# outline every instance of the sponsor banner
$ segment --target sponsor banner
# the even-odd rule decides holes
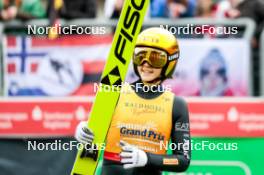
[[[43,36],[7,36],[6,38],[7,48],[4,57],[6,61],[6,80],[7,84],[6,95],[11,96],[73,96],[94,95],[95,93],[93,87],[94,83],[99,81],[112,40],[113,35],[107,35],[94,36],[90,35],[80,35],[62,36],[56,39],[51,40]]]
[[[11,96],[73,96],[95,95],[94,83],[99,81],[105,62],[108,53],[111,46],[112,35],[102,35],[98,36],[84,35],[70,36],[65,36],[52,40],[45,37],[29,36],[6,36],[7,49],[4,56],[6,64],[6,95]],[[250,82],[249,78],[250,58],[250,49],[247,41],[235,39],[221,40],[218,39],[208,40],[179,39],[180,53],[180,58],[175,72],[172,79],[165,82],[175,94],[186,96],[246,96],[250,95]],[[126,79],[129,83],[138,79],[134,72],[132,62],[131,64]]]
[[[83,120],[87,120],[91,106],[91,102],[86,101],[90,99],[82,100],[65,99],[59,100],[23,100],[0,100],[0,137],[45,137],[68,136],[73,136],[76,126],[79,122]]]
[[[32,137],[68,136],[73,136],[77,124],[82,120],[87,120],[92,103],[92,98],[87,97],[85,98],[77,98],[39,99],[4,99],[0,100],[0,137],[15,137],[24,136]],[[190,114],[190,126],[192,136],[223,137],[264,137],[264,100],[250,98],[229,99],[213,98],[211,99],[187,98]]]
[[[189,96],[248,96],[250,93],[249,71],[250,66],[249,62],[250,58],[250,49],[247,41],[234,39],[222,40],[204,40],[195,39],[197,40],[179,39],[180,53],[180,57],[172,79],[165,81],[165,85],[170,86],[173,92],[178,95]],[[127,79],[130,83],[138,78],[134,73],[132,66],[131,65]]]
[[[246,100],[242,98],[238,99],[231,98],[224,100],[219,99],[189,100],[190,122],[191,131],[193,136],[198,136],[221,137],[264,137],[264,100]]]

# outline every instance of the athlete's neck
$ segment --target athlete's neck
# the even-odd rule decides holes
[[[164,92],[164,88],[163,87],[160,83],[154,84],[153,83],[148,85],[144,84],[141,80],[139,80],[131,84],[134,85],[131,87],[135,90],[136,94],[143,98],[149,99],[157,97],[163,93]],[[147,86],[149,88],[146,88]],[[146,87],[144,87],[145,85]]]
[[[142,81],[143,84],[149,86],[153,86],[160,85],[161,84],[161,80],[159,79],[160,80],[147,81],[149,82]]]

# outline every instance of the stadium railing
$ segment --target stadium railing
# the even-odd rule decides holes
[[[148,27],[153,26],[160,27],[160,25],[177,26],[185,26],[189,25],[198,26],[205,24],[207,25],[220,26],[237,26],[242,31],[238,36],[237,34],[224,36],[226,38],[240,38],[251,39],[254,33],[256,25],[255,25],[254,21],[248,18],[232,19],[216,19],[218,20],[207,18],[200,19],[196,18],[176,19],[164,19],[156,18],[154,19],[146,19],[143,27]],[[87,26],[103,26],[107,27],[112,28],[117,25],[117,20],[112,20],[102,19],[83,19],[67,20],[60,19],[60,23],[62,27],[65,26],[74,25],[86,27]],[[27,29],[27,27],[31,25],[40,26],[48,26],[50,22],[46,19],[39,19],[37,20],[32,20],[25,22],[15,20],[15,21],[8,22],[4,23],[5,28],[5,32],[11,30]],[[189,38],[188,34],[184,34],[184,35],[180,37],[184,37]],[[193,35],[190,36],[193,37]]]
[[[249,43],[253,36],[255,31],[256,25],[253,20],[248,18],[232,19],[212,19],[204,18],[206,19],[190,18],[184,19],[146,19],[143,28],[153,26],[160,27],[160,25],[167,25],[170,27],[175,27],[191,25],[194,27],[196,26],[200,26],[205,24],[211,26],[234,26],[238,27],[239,34],[235,34],[221,35],[215,37],[218,39],[225,39],[229,38],[240,39],[246,39]],[[62,27],[72,25],[83,27],[103,26],[106,27],[106,32],[113,32],[117,23],[117,20],[111,20],[103,19],[97,18],[99,19],[83,19],[67,20],[60,19],[60,23]],[[4,23],[4,28],[3,33],[4,35],[13,34],[18,34],[20,33],[27,34],[28,26],[32,25],[39,26],[48,26],[50,22],[46,19],[39,19],[37,20],[32,20],[24,22],[20,21],[13,21]],[[251,68],[253,66],[249,65],[249,73],[248,71],[249,77],[249,84],[250,93],[252,96],[254,90],[252,81],[253,75]],[[196,38],[200,39],[203,38],[207,39],[205,35],[182,34],[177,36],[179,38]]]

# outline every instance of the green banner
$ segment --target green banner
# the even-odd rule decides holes
[[[226,175],[258,175],[263,174],[263,169],[264,142],[264,138],[193,138],[192,143],[192,155],[191,164],[187,171],[183,173],[164,172],[163,175]],[[100,175],[100,167],[95,175]]]
[[[192,142],[194,144],[200,143],[200,146],[204,141],[204,150],[192,150],[192,154],[191,165],[186,173],[162,173],[165,175],[173,175],[177,174],[184,175],[258,175],[263,174],[263,161],[264,149],[263,151],[264,143],[264,138],[194,138]],[[220,144],[221,146],[226,148],[226,150],[218,150],[214,145]],[[211,144],[211,147],[207,146]]]

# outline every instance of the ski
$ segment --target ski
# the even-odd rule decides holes
[[[126,73],[128,69],[135,45],[136,39],[141,29],[145,14],[151,0],[125,0],[115,33],[110,51],[102,75],[101,81],[91,111],[88,121],[88,126],[93,132],[95,136],[94,141],[89,150],[83,148],[78,151],[72,171],[70,175],[94,175],[97,167],[100,156],[103,150],[101,149],[106,137],[111,121],[120,93],[120,88],[125,79]],[[109,86],[111,90],[109,92]]]

